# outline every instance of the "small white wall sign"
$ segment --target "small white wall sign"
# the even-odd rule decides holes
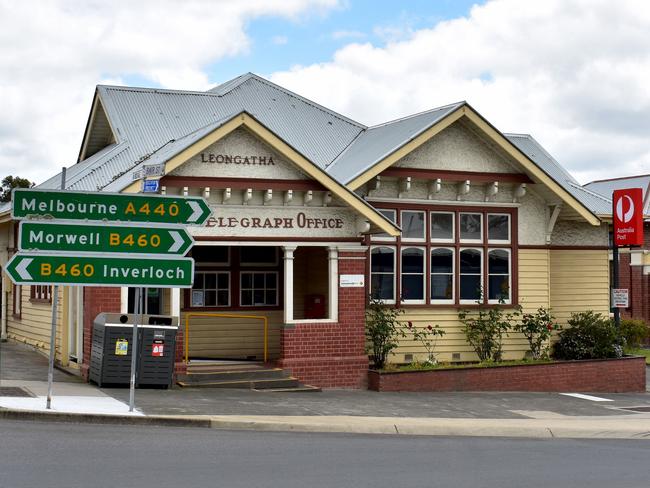
[[[339,285],[341,288],[348,287],[365,287],[365,278],[363,274],[341,274],[339,281]]]
[[[629,307],[629,289],[612,289],[612,294],[611,299],[612,303],[612,307],[617,308],[625,308]]]

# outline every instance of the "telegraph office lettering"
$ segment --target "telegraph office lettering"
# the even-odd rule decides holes
[[[201,162],[204,163],[230,164],[241,165],[259,165],[257,166],[275,165],[275,163],[272,156],[246,155],[248,156],[205,153],[201,153]]]
[[[317,218],[309,217],[303,212],[299,212],[296,217],[283,218],[277,217],[272,218],[246,217],[212,217],[206,222],[206,227],[232,228],[279,229],[291,229],[295,228],[304,229],[341,229],[344,225],[344,220],[340,218]]]

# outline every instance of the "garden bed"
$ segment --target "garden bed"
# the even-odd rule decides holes
[[[471,366],[404,371],[389,371],[369,370],[368,389],[376,391],[444,392],[455,391],[508,391],[545,392],[608,392],[612,393],[633,392],[646,392],[646,365],[644,357],[627,356],[619,359],[564,361],[510,365],[506,364],[488,367]]]

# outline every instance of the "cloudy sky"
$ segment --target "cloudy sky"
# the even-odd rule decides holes
[[[645,0],[490,0],[481,2],[458,0],[123,0],[0,0],[0,176],[17,175],[40,182],[76,160],[96,83],[203,90],[250,70],[365,124],[373,124],[464,99],[502,131],[530,133],[583,183],[596,179],[650,172],[650,3]]]

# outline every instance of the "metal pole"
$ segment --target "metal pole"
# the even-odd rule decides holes
[[[132,336],[131,359],[131,373],[130,382],[129,405],[129,411],[132,412],[134,411],[136,373],[137,369],[138,341],[138,331],[137,327],[141,305],[141,287],[135,288],[134,311],[134,319]]]
[[[613,288],[615,289],[619,288],[619,256],[618,247],[614,241],[612,245],[613,249]],[[618,307],[614,307],[614,318],[615,324],[617,331],[620,331],[620,310]]]
[[[58,293],[59,289],[58,285],[54,285],[53,288],[51,297],[53,302],[52,311],[50,346],[48,372],[48,386],[46,404],[46,409],[51,409],[51,404],[53,384],[54,365],[55,353],[57,309],[58,303]],[[66,168],[63,166],[61,174],[61,189],[65,191],[66,177]]]

